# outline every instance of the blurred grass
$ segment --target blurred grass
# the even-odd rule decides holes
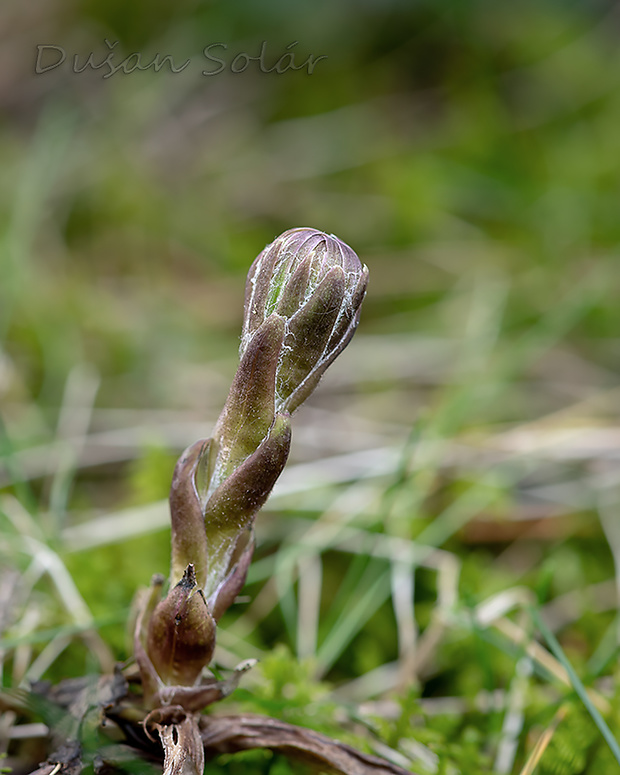
[[[584,684],[609,702],[608,725],[617,717],[618,474],[619,172],[620,63],[617,7],[611,2],[492,4],[489,0],[347,5],[259,3],[131,3],[57,0],[32,6],[4,0],[0,72],[0,334],[0,654],[4,687],[42,674],[56,681],[128,656],[123,620],[136,587],[167,567],[166,494],[174,460],[184,446],[210,432],[235,369],[245,271],[260,249],[283,229],[304,224],[335,233],[353,246],[372,270],[360,332],[295,423],[292,462],[258,526],[259,546],[246,597],[223,621],[218,659],[223,668],[258,654],[268,661],[239,700],[263,712],[281,690],[298,722],[304,715],[300,698],[319,675],[335,684],[314,707],[322,725],[425,772],[614,772],[616,766],[600,734],[570,735],[588,713],[536,646],[536,627],[527,613],[532,602]],[[294,42],[298,65],[309,54],[328,56],[313,71],[264,74],[254,64],[243,73],[204,77],[203,47],[219,41],[228,66],[237,51],[256,56],[264,39],[270,65]],[[71,56],[102,58],[116,39],[119,59],[139,50],[147,63],[157,51],[191,63],[184,72],[72,73]],[[46,74],[34,74],[37,43],[63,46],[68,63]],[[246,763],[258,772],[287,770],[284,762],[257,755]],[[296,679],[284,693],[277,662]],[[231,773],[237,765],[224,757],[218,766]]]

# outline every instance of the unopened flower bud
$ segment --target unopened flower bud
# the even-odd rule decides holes
[[[264,249],[254,262],[249,272],[246,287],[245,312],[240,351],[242,356],[251,345],[253,338],[271,317],[284,320],[284,339],[277,367],[275,390],[275,411],[292,413],[312,392],[326,369],[349,342],[357,326],[368,279],[368,271],[351,248],[334,236],[310,228],[296,228],[285,232]]]

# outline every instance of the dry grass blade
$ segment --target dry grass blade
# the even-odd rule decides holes
[[[519,775],[532,775],[540,761],[552,739],[555,732],[561,722],[567,714],[568,710],[568,706],[561,706],[556,713],[550,725],[544,730],[533,749]]]

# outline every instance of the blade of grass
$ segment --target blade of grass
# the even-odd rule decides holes
[[[522,657],[517,663],[515,669],[506,698],[506,708],[502,725],[501,735],[496,754],[494,766],[497,775],[509,775],[513,770],[514,763],[525,718],[525,710],[530,678],[534,669],[531,662],[527,657]]]
[[[274,575],[279,603],[286,629],[290,642],[296,646],[297,629],[296,624],[298,617],[298,606],[294,589],[296,572],[298,568],[298,553],[293,546],[287,552],[278,551],[274,569]]]
[[[68,636],[79,635],[86,631],[93,628],[98,629],[105,626],[125,621],[130,613],[130,609],[123,609],[114,613],[104,617],[99,617],[88,623],[65,625],[43,630],[32,631],[24,634],[6,636],[0,639],[0,649],[5,650],[13,649],[23,644],[27,644],[31,645],[41,643],[48,643],[55,638],[59,636]]]
[[[418,634],[414,608],[415,588],[415,568],[404,562],[395,561],[391,565],[391,581],[392,603],[397,627],[399,658],[402,665],[402,676],[404,684],[411,683],[414,678],[414,656]]]
[[[589,675],[593,677],[599,676],[608,666],[617,661],[620,648],[618,644],[618,631],[620,627],[620,616],[617,615],[608,627],[591,657],[588,661],[587,666]]]
[[[531,612],[535,625],[546,640],[549,647],[556,658],[562,665],[568,675],[572,686],[584,705],[612,752],[616,760],[620,766],[620,746],[603,717],[590,698],[584,685],[564,653],[558,641],[542,620],[536,608],[532,607]]]
[[[341,613],[359,590],[370,561],[363,548],[360,552],[355,553],[350,561],[334,595],[331,599],[329,609],[323,616],[320,625],[319,638],[322,642],[334,628]]]
[[[318,670],[320,675],[326,673],[333,665],[356,634],[388,598],[391,591],[391,572],[386,568],[379,571],[375,578],[354,601],[350,601],[333,628],[320,646],[317,653]]]
[[[297,654],[300,659],[315,656],[318,637],[318,633],[322,584],[322,563],[320,554],[313,554],[302,558],[299,564],[299,576],[298,591],[299,603],[297,629]]]
[[[57,538],[63,526],[73,482],[76,474],[81,453],[85,445],[88,432],[90,426],[93,408],[100,381],[98,373],[94,367],[86,363],[80,363],[73,367],[67,378],[57,423],[56,437],[60,444],[60,453],[57,458],[57,467],[49,486],[49,501],[53,527],[53,535]]]

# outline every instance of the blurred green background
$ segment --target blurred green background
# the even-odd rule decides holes
[[[620,16],[615,2],[400,1],[351,3],[161,2],[2,0],[0,36],[0,459],[2,577],[6,590],[21,588],[4,617],[5,685],[43,675],[58,678],[100,666],[91,647],[73,634],[94,622],[118,659],[128,657],[124,624],[135,588],[169,565],[165,502],[175,459],[185,446],[210,432],[236,367],[245,272],[258,252],[284,229],[306,225],[334,233],[353,247],[370,269],[370,287],[356,338],[296,418],[290,467],[258,525],[259,547],[245,602],[223,622],[220,661],[224,667],[282,644],[311,665],[297,687],[301,717],[308,711],[303,681],[325,676],[339,687],[339,701],[362,702],[394,689],[397,707],[395,726],[372,731],[425,773],[450,762],[466,771],[518,772],[565,694],[524,670],[524,648],[490,635],[471,613],[498,593],[537,606],[586,681],[605,676],[610,697],[618,647],[615,586],[620,544],[617,522],[620,438],[618,411],[620,184]],[[568,747],[566,772],[604,772],[615,765],[599,735]],[[427,700],[459,696],[461,715],[418,726]],[[523,683],[525,699],[512,751],[505,727],[510,697]],[[506,704],[482,712],[473,699],[499,690]],[[174,65],[139,71],[158,55]],[[583,707],[575,704],[573,726],[583,728]],[[428,754],[399,742],[415,736]]]

